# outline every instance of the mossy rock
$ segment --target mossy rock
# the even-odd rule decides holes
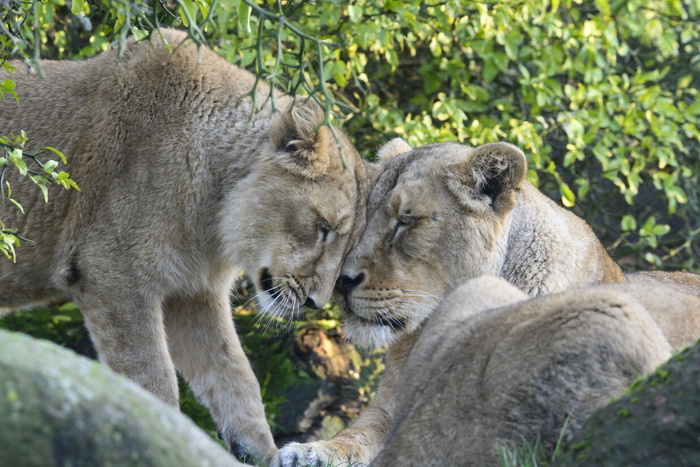
[[[649,376],[634,383],[621,398],[594,413],[568,444],[565,452],[553,465],[558,466],[664,466],[675,467],[700,465],[700,343],[679,353]]]
[[[167,405],[129,380],[114,373],[104,365],[77,355],[54,344],[16,333],[0,331],[0,455],[3,465],[21,465],[25,467],[135,466],[164,467],[193,465],[200,466],[242,466],[221,447],[177,410]]]

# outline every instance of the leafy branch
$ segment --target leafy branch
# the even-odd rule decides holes
[[[8,138],[0,136],[0,196],[3,208],[7,200],[24,215],[24,207],[13,197],[12,186],[6,176],[9,170],[16,170],[20,176],[26,176],[41,190],[45,203],[49,200],[48,185],[54,184],[59,185],[66,189],[80,189],[74,180],[70,178],[70,174],[64,171],[56,171],[59,165],[57,160],[49,158],[42,162],[39,158],[45,152],[28,153],[23,150],[27,142],[27,135],[23,130],[20,135]],[[9,259],[16,261],[16,252],[15,247],[21,246],[21,241],[32,243],[30,240],[18,234],[17,230],[9,228],[0,220],[0,251]],[[62,163],[66,164],[66,156],[60,151],[51,147],[41,148],[58,156]]]

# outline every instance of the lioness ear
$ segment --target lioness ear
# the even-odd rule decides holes
[[[324,125],[325,115],[323,110],[312,97],[296,98],[296,100],[286,97],[287,109],[274,114],[271,129],[272,142],[277,150],[288,155],[286,162],[291,169],[306,177],[313,178],[317,175],[326,171],[329,165],[329,156],[330,130]]]
[[[411,146],[405,141],[401,138],[394,138],[386,144],[380,148],[376,156],[377,160],[383,164],[395,157],[401,154],[408,152],[412,150]]]
[[[465,162],[452,166],[448,179],[448,187],[466,207],[476,210],[482,210],[490,208],[500,214],[505,213],[513,209],[516,199],[516,192],[522,184],[525,178],[527,167],[526,157],[520,149],[508,143],[491,143],[476,147]]]

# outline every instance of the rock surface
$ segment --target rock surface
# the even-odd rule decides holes
[[[177,410],[167,405],[132,382],[114,373],[104,365],[79,356],[56,345],[20,334],[0,330],[0,455],[3,465],[20,465],[24,467],[137,466],[159,467],[186,466],[241,466],[224,449]]]
[[[667,466],[672,467],[700,465],[700,343],[679,353],[649,376],[634,383],[622,397],[594,413],[570,442],[567,449],[554,465],[559,466]]]

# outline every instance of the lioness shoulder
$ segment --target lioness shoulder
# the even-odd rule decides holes
[[[229,292],[242,267],[257,287],[263,311],[279,316],[297,313],[302,306],[321,307],[329,298],[343,258],[364,223],[367,177],[362,160],[342,131],[335,140],[320,107],[311,99],[295,99],[273,90],[246,71],[228,63],[210,49],[185,43],[186,33],[163,29],[144,42],[129,41],[123,57],[115,49],[83,61],[42,61],[44,79],[20,62],[11,78],[17,83],[18,105],[11,99],[0,100],[0,135],[27,131],[30,153],[52,145],[70,158],[66,168],[83,192],[49,187],[50,203],[45,204],[33,183],[8,171],[14,199],[24,206],[26,216],[7,208],[1,213],[4,222],[35,242],[35,246],[20,249],[18,262],[0,262],[0,308],[13,309],[58,298],[73,300],[79,305],[101,359],[171,404],[178,404],[176,368],[211,412],[226,442],[263,459],[276,451],[264,414],[258,386],[231,322]]]

